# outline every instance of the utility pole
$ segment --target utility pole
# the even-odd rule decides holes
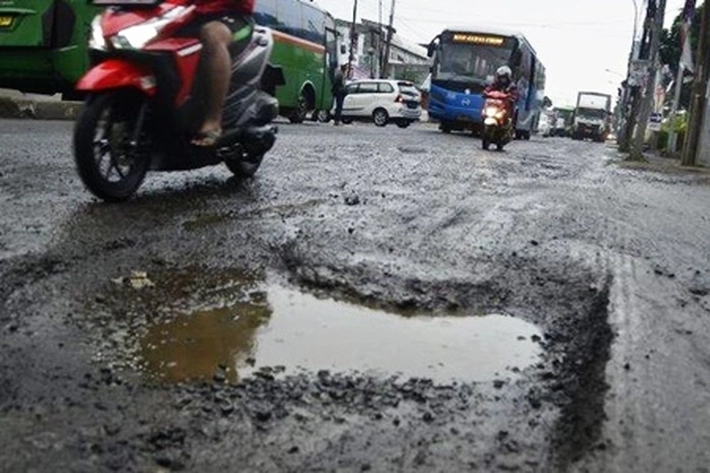
[[[646,88],[642,104],[637,123],[633,146],[631,152],[631,159],[642,160],[648,121],[652,112],[654,99],[658,66],[658,59],[660,44],[660,37],[662,32],[666,6],[666,0],[658,0],[655,10],[651,35],[650,58],[649,73],[647,79]]]
[[[676,153],[678,136],[675,125],[677,118],[677,114],[680,103],[683,84],[684,73],[686,69],[692,73],[694,73],[691,48],[691,33],[696,7],[696,0],[686,0],[682,15],[681,35],[683,40],[681,57],[678,63],[678,71],[674,86],[675,86],[674,98],[672,104],[670,117],[671,125],[668,143],[668,151],[672,153]]]
[[[378,78],[383,78],[383,46],[382,37],[383,15],[383,0],[378,0],[378,34],[377,45],[378,69]]]
[[[707,56],[710,52],[710,2],[705,2],[703,9],[703,13],[696,62],[696,75],[693,87],[689,119],[685,142],[682,155],[681,164],[685,166],[691,166],[695,165],[700,141],[700,134],[703,123],[703,116],[705,115],[706,95],[706,91],[710,70],[710,63]]]
[[[629,118],[626,113],[628,109],[631,98],[631,87],[629,83],[629,78],[633,62],[638,59],[638,44],[637,39],[639,11],[637,0],[632,0],[634,9],[634,16],[632,40],[631,49],[627,66],[627,75],[625,80],[622,84],[622,88],[617,107],[617,140],[621,150],[628,149],[627,145],[628,141],[626,130],[628,129]]]
[[[626,113],[625,125],[620,137],[619,146],[619,150],[623,152],[628,152],[631,148],[631,144],[634,132],[638,119],[640,108],[642,85],[632,82],[632,69],[641,61],[647,61],[650,53],[649,41],[651,30],[652,20],[655,16],[656,8],[655,0],[648,0],[643,32],[638,48],[634,46],[632,50],[632,57],[626,86],[627,86],[625,106],[623,113]]]
[[[350,48],[348,62],[348,70],[347,77],[352,79],[352,74],[353,64],[357,39],[357,22],[358,0],[354,0],[353,7],[353,15],[350,33]]]
[[[681,96],[684,73],[685,67],[683,63],[679,63],[679,68],[675,84],[674,97],[671,107],[670,117],[671,125],[668,141],[668,151],[671,153],[675,153],[677,146],[677,137],[678,135],[675,128],[675,124]]]
[[[384,56],[383,65],[382,75],[386,77],[388,72],[389,64],[389,59],[393,34],[393,25],[394,21],[395,9],[396,0],[392,0],[391,4],[391,8],[389,20],[388,32],[385,50]]]

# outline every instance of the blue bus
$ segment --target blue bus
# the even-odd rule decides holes
[[[500,66],[507,65],[513,70],[513,80],[517,83],[519,95],[514,118],[516,139],[528,139],[536,129],[544,101],[545,69],[533,48],[522,34],[487,28],[447,28],[429,44],[429,55],[433,60],[428,108],[429,116],[440,123],[440,129],[446,133],[456,130],[471,130],[475,133],[482,129],[481,109],[484,101],[482,94],[487,85],[493,80],[496,71]]]

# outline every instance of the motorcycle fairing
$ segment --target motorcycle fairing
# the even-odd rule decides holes
[[[87,92],[94,92],[125,87],[133,87],[139,89],[151,97],[155,95],[157,83],[155,75],[148,69],[126,60],[117,58],[105,61],[93,67],[76,85],[76,90]]]

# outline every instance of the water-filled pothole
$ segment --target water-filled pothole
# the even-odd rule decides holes
[[[502,315],[474,316],[403,316],[330,299],[323,299],[279,286],[270,286],[245,292],[242,297],[226,305],[181,313],[167,322],[151,325],[141,341],[140,355],[142,368],[149,375],[167,382],[211,379],[219,366],[226,367],[227,376],[232,383],[265,366],[283,366],[286,372],[329,370],[340,372],[356,371],[373,375],[430,378],[438,382],[491,380],[500,376],[509,376],[537,362],[542,350],[538,342],[540,333],[536,327],[519,319]]]

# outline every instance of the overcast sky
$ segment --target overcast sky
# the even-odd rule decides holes
[[[428,42],[447,25],[489,25],[518,30],[526,36],[536,50],[547,69],[547,82],[546,91],[556,105],[575,104],[578,90],[604,91],[616,95],[616,89],[626,71],[634,22],[634,1],[629,0],[498,0],[485,2],[477,0],[396,0],[395,29],[406,38],[420,43]],[[317,0],[318,4],[338,18],[352,19],[353,0]],[[359,17],[378,21],[380,0],[359,0]],[[667,0],[666,23],[670,23],[683,7],[684,0]],[[383,23],[388,19],[391,0],[381,0],[383,8]],[[640,10],[645,0],[637,0]]]

